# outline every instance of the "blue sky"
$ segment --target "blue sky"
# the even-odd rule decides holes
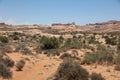
[[[11,24],[45,24],[60,23],[64,23],[73,22],[73,21],[80,25],[86,24],[89,23],[102,22],[110,20],[120,20],[120,0],[0,0],[0,22],[5,22]]]

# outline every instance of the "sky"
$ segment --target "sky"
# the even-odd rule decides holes
[[[102,22],[112,20],[120,20],[120,0],[0,0],[0,22],[5,22],[9,24],[40,24],[49,25],[53,23],[63,23],[76,22],[76,24],[82,25],[91,23]]]

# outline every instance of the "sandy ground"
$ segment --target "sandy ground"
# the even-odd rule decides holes
[[[45,55],[41,54],[40,54],[36,56],[27,55],[23,55],[16,53],[12,53],[10,54],[6,54],[9,56],[16,62],[20,60],[20,59],[24,59],[26,62],[25,66],[22,71],[16,71],[16,69],[15,65],[12,69],[13,73],[13,79],[11,80],[45,80],[49,77],[53,76],[55,73],[57,69],[62,61],[63,60],[61,60],[56,57],[54,57],[51,59]],[[82,65],[82,67],[83,67],[91,74],[92,72],[101,73],[103,77],[107,80],[120,80],[120,73],[119,71],[115,71],[114,68],[114,66],[108,66],[110,67],[97,65],[97,68],[94,67],[94,65]],[[81,55],[83,54],[80,50],[79,53]],[[105,71],[108,69],[111,71],[109,72]],[[70,52],[69,50],[68,52]],[[1,78],[0,80],[2,80]]]

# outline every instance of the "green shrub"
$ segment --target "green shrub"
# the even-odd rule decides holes
[[[10,68],[7,67],[4,63],[0,62],[0,77],[3,77],[3,79],[8,79],[12,78],[12,70],[11,72]]]
[[[96,53],[92,52],[94,53],[85,53],[84,59],[82,63],[83,65],[84,63],[89,64],[96,63],[98,58],[96,57],[98,57]]]
[[[91,64],[92,63],[96,63],[96,62],[100,64],[101,64],[107,63],[107,66],[109,64],[113,64],[114,62],[114,54],[111,48],[110,48],[103,46],[99,46],[97,51],[93,52],[88,54],[87,52],[84,57],[83,63]]]
[[[55,75],[56,79],[54,80],[88,80],[89,74],[84,68],[82,68],[78,62],[76,62],[70,58],[66,59],[63,63],[62,62],[58,69]]]
[[[9,42],[8,37],[4,36],[0,36],[0,41],[3,43],[8,43]]]
[[[18,61],[16,65],[17,71],[21,71],[25,64],[25,61],[23,60],[19,60],[21,61]]]
[[[59,42],[62,43],[63,43],[64,39],[64,37],[62,36],[59,37]]]
[[[19,43],[15,50],[15,52],[19,52],[25,48],[25,46],[26,48],[25,43],[21,43],[20,45]]]
[[[90,77],[91,79],[92,80],[106,80],[101,76],[103,75],[99,74],[93,72]]]
[[[116,37],[109,38],[111,37],[108,36],[103,37],[105,38],[106,44],[115,45],[116,45]]]
[[[37,47],[39,47],[43,50],[50,49],[58,49],[59,47],[59,40],[57,38],[53,37],[51,37],[51,38],[43,36],[40,40],[39,46]]]
[[[66,39],[63,47],[67,49],[78,49],[82,48],[85,44],[78,38],[70,38]]]
[[[119,66],[120,62],[120,53],[118,53],[114,60],[116,65],[117,63]]]
[[[13,35],[13,40],[19,40],[19,37],[15,35],[14,37]]]
[[[99,46],[98,49],[98,51],[96,52],[98,56],[98,63],[105,63],[106,62],[110,64],[111,63],[113,63],[114,59],[114,54],[112,49],[108,47],[104,46]]]
[[[7,67],[13,67],[14,66],[14,62],[11,58],[7,57],[6,58],[2,58],[4,59],[2,60],[4,64],[6,64]]]
[[[117,52],[120,53],[120,40],[117,45]]]
[[[89,44],[95,43],[96,41],[96,40],[95,36],[91,36],[88,41],[89,41]]]

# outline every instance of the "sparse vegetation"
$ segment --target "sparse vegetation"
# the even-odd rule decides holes
[[[120,65],[116,65],[114,68],[115,70],[120,71]]]
[[[21,50],[21,53],[27,55],[27,54],[30,55],[32,54],[31,50],[28,48],[23,48],[25,49]]]
[[[105,80],[102,76],[101,74],[96,74],[98,73],[93,72],[90,77],[91,79],[92,80]]]
[[[40,42],[38,46],[39,47],[43,50],[50,49],[58,49],[59,47],[59,42],[57,38],[53,37],[49,38],[49,37],[42,36],[44,37],[41,37]]]
[[[12,70],[11,72],[10,68],[7,67],[4,63],[0,62],[0,77],[3,77],[3,79],[11,79],[12,77]]]
[[[13,67],[14,66],[14,62],[11,58],[7,57],[5,59],[4,57],[1,61],[5,64],[6,64],[7,67]]]
[[[61,64],[57,71],[55,77],[56,75],[56,79],[54,80],[88,80],[89,74],[85,69],[81,67],[79,63],[78,63],[73,60],[70,59],[72,58],[69,58],[62,63]]]
[[[105,40],[106,40],[106,44],[114,45],[118,44],[116,42],[116,37],[114,37],[104,36]]]
[[[18,61],[16,65],[17,71],[22,71],[23,66],[24,68],[25,62],[24,60],[19,60],[21,61]]]
[[[4,43],[8,43],[9,41],[8,37],[4,36],[0,36],[0,42]]]
[[[33,25],[33,27],[24,27],[25,25],[22,27],[13,28],[9,28],[5,27],[6,28],[0,28],[2,32],[3,29],[5,31],[0,33],[0,78],[8,79],[12,78],[12,71],[10,70],[14,70],[14,64],[16,69],[17,67],[17,71],[21,71],[24,73],[22,70],[25,65],[25,61],[28,61],[27,64],[32,63],[34,65],[39,64],[39,60],[40,61],[40,65],[44,65],[41,63],[48,63],[50,62],[48,60],[50,56],[50,61],[56,66],[60,65],[55,63],[57,63],[57,60],[59,64],[62,60],[63,62],[59,67],[55,75],[56,80],[106,80],[101,76],[104,74],[97,74],[97,73],[96,71],[95,73],[93,68],[98,69],[99,69],[100,65],[101,67],[105,67],[102,65],[106,65],[107,69],[110,65],[111,66],[109,70],[110,74],[113,70],[110,70],[110,69],[114,67],[114,70],[118,71],[120,71],[120,32],[112,31],[105,32],[104,28],[100,28],[101,25],[99,25],[95,24],[94,27],[90,28],[91,29],[79,28],[77,24],[73,29],[71,25],[70,29],[69,26],[62,29],[56,28],[50,26],[44,27],[40,27],[43,25]],[[88,72],[87,73],[88,66],[90,66],[90,70],[93,72],[90,76]],[[20,59],[25,59],[18,61],[15,65],[15,63],[19,58],[17,57],[20,57]],[[27,66],[28,68],[32,69],[32,67],[37,67],[35,66]],[[45,68],[45,69],[49,71],[49,66]],[[43,71],[38,74],[43,74]],[[45,62],[41,60],[44,60],[49,62]],[[14,54],[9,54],[11,53],[16,53]],[[18,56],[14,58],[14,56]],[[113,29],[116,28],[115,26]],[[11,60],[14,59],[15,61]],[[104,27],[103,24],[102,27]],[[116,29],[119,30],[119,29],[120,28]],[[102,30],[103,32],[100,31]]]
[[[60,59],[69,58],[71,57],[71,55],[67,53],[65,53],[61,55],[60,58]]]
[[[77,55],[76,56],[73,52],[72,55],[68,53],[65,53],[61,55],[60,58],[61,59],[71,58],[76,60],[80,60],[79,56],[78,58]]]
[[[91,64],[92,63],[97,63],[102,64],[106,63],[106,65],[115,63],[113,62],[114,60],[114,55],[113,51],[109,48],[104,46],[99,45],[97,51],[95,52],[90,53],[86,53],[84,58],[83,63]]]

